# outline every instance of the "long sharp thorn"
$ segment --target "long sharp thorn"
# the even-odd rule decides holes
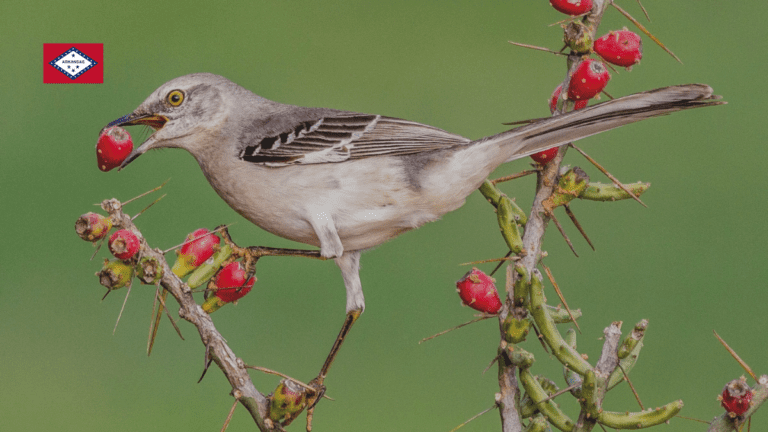
[[[642,205],[647,208],[647,205],[642,202],[634,193],[615,177],[611,174],[595,160],[588,155],[581,149],[571,143],[570,146],[576,150],[580,153],[591,163],[603,173],[607,177],[615,184],[628,194],[635,200]]]
[[[759,381],[756,375],[752,370],[747,363],[743,361],[737,353],[718,335],[716,331],[713,330],[713,332],[719,341],[734,358],[755,381]]]
[[[470,324],[483,320],[496,316],[494,315],[485,315],[480,317],[479,317],[461,324],[452,328],[443,331],[429,337],[427,337],[418,342],[419,344],[445,334],[463,327]]]
[[[566,56],[566,54],[564,54],[542,47],[520,43],[515,42],[511,41],[508,41],[510,44],[521,47],[536,50],[547,52],[552,54]]]
[[[200,383],[206,374],[213,360],[209,358],[205,364],[204,367],[204,369],[197,383]]]
[[[181,340],[185,340],[182,335],[180,330],[172,316],[170,315],[169,310],[166,304],[165,303],[163,298],[159,298],[159,299],[164,310],[172,325],[181,339]],[[167,290],[166,293],[167,295]]]
[[[648,13],[646,9],[643,5],[640,0],[637,0],[637,2],[642,10],[648,21],[651,22],[651,20]]]
[[[96,246],[96,249],[92,255],[90,259],[92,261],[95,257],[106,240],[106,236],[100,240]]]
[[[538,404],[540,404],[555,398],[558,396],[570,391],[578,387],[583,383],[579,382],[575,383],[570,386],[560,390],[545,398],[538,402]]]
[[[562,226],[557,219],[554,214],[555,213],[550,213],[550,215],[549,215],[568,245],[576,257],[579,257],[578,253],[575,250],[574,246],[565,232]]]
[[[107,291],[103,297],[102,297],[101,301],[103,301],[111,292],[110,288],[109,290],[108,288]]]
[[[537,170],[524,170],[522,172],[503,177],[492,180],[491,181],[492,184],[497,184],[501,182],[504,182],[512,180],[523,177],[528,175],[537,173],[539,171]]]
[[[154,205],[166,196],[168,194],[164,194],[158,198],[151,203],[131,218],[131,221],[135,220],[138,217],[151,207]]]
[[[625,370],[621,365],[621,364],[616,365],[619,367],[622,372],[623,375],[635,397],[642,411],[646,410],[645,409],[638,394],[629,377]]]
[[[505,261],[500,261],[494,269],[490,274],[490,276],[493,276],[501,267]],[[505,259],[510,257],[510,256],[512,253],[512,251],[510,251],[505,255]]]
[[[482,372],[483,375],[498,361],[499,355],[495,356]]]
[[[679,57],[678,57],[670,50],[657,38],[652,34],[638,21],[634,18],[626,11],[616,4],[615,2],[611,1],[611,5],[619,11],[623,15],[628,19],[640,30],[645,34],[681,64],[684,64]]]
[[[595,250],[594,246],[590,239],[576,218],[574,213],[571,210],[569,205],[565,203],[564,208],[566,213],[572,221],[582,235],[593,250]]]
[[[684,419],[698,422],[710,425],[710,422],[704,420],[688,417],[677,414],[679,415],[674,416],[677,417]]]
[[[122,315],[128,299],[129,295],[131,291],[132,284],[127,285],[127,292],[122,306],[115,325],[113,329],[113,336],[115,333],[118,325]]]
[[[157,298],[159,302],[156,314],[155,314],[149,341],[148,344],[147,354],[150,356],[156,337],[163,312],[165,303],[164,300],[167,296],[168,292],[167,290],[163,289],[161,294]]]
[[[450,432],[454,432],[456,431],[470,422],[483,415],[493,410],[494,409],[498,408],[498,404],[494,404],[494,405],[487,409],[477,414],[459,425],[450,431]]]
[[[544,269],[557,294],[564,306],[577,330],[581,333],[580,327],[572,312],[567,303],[550,269],[544,264],[540,262],[540,264]]]
[[[518,260],[520,258],[516,257],[511,257],[510,259],[511,250],[506,256],[499,258],[494,258],[483,260],[464,263],[459,264],[459,266],[475,265],[493,262],[497,262],[501,261],[501,262]]]
[[[129,203],[143,197],[160,189],[166,185],[170,179],[170,178],[167,180],[159,186],[153,189],[148,191],[141,194],[122,203],[121,202],[122,207]]]
[[[235,410],[239,401],[236,398],[230,410],[222,428],[219,432],[225,432],[233,416]]]

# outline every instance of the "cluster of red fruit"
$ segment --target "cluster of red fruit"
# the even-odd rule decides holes
[[[642,41],[639,35],[626,29],[618,31],[612,31],[594,41],[591,50],[606,61],[615,65],[629,68],[638,63],[642,57]],[[580,63],[570,79],[567,98],[575,102],[575,110],[581,109],[587,106],[589,100],[599,94],[606,86],[610,78],[607,68],[601,61],[593,59],[586,59]],[[550,4],[558,11],[572,16],[585,14],[591,10],[593,5],[592,0],[550,0]],[[558,151],[557,147],[531,155],[534,161],[543,165],[552,160]],[[552,94],[549,105],[552,113],[556,110],[558,99],[561,95],[562,85],[559,85]]]
[[[111,235],[108,242],[109,249],[116,259],[106,260],[104,266],[98,275],[102,284],[111,290],[121,288],[128,285],[133,277],[141,245],[140,234],[128,229],[119,229]],[[219,250],[220,238],[215,234],[204,228],[200,228],[187,236],[185,242],[180,249],[172,270],[178,277],[184,277],[208,261]],[[246,274],[240,262],[234,261],[224,266],[216,274],[213,281],[218,289],[202,306],[209,314],[227,303],[235,302],[250,292],[256,279],[252,277],[246,282]],[[114,225],[111,219],[96,213],[90,212],[80,216],[75,225],[76,231],[80,237],[87,241],[95,242],[105,238]]]
[[[240,262],[234,261],[223,266],[213,277],[213,281],[217,289],[213,293],[205,302],[202,307],[207,313],[211,313],[227,303],[235,302],[242,298],[250,292],[256,280],[252,277],[246,281],[246,273]],[[220,238],[203,227],[188,235],[186,241],[179,251],[177,259],[172,269],[173,273],[180,277],[184,277],[208,261],[212,261],[212,257],[220,248]],[[190,276],[190,280],[196,275]]]

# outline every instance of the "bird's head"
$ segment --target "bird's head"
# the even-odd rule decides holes
[[[156,90],[134,111],[109,123],[104,129],[115,126],[147,125],[155,131],[140,146],[134,149],[121,165],[120,170],[146,151],[155,148],[183,148],[194,153],[195,147],[213,130],[222,122],[227,107],[223,93],[234,84],[225,78],[217,75],[205,73],[197,73],[176,78],[163,84]]]

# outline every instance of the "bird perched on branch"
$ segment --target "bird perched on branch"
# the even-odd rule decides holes
[[[347,332],[366,306],[358,272],[360,253],[459,208],[495,168],[506,162],[643,119],[685,109],[719,104],[710,87],[700,84],[674,86],[623,97],[565,114],[534,122],[512,130],[474,141],[430,126],[395,118],[322,108],[307,108],[269,101],[218,75],[199,73],[179,77],[160,86],[134,111],[107,126],[149,125],[156,131],[123,162],[121,169],[147,151],[156,148],[183,148],[194,156],[212,187],[234,210],[259,227],[284,238],[319,247],[322,257],[334,259],[342,274],[347,295],[345,323],[318,378],[321,383]]]

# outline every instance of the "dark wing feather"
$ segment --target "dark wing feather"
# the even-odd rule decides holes
[[[282,166],[296,164],[308,164],[338,162],[369,157],[403,155],[442,149],[458,145],[470,143],[468,139],[430,126],[399,119],[374,115],[347,113],[334,113],[312,121],[304,121],[281,133],[263,138],[257,142],[249,143],[240,154],[240,158],[246,161],[271,166]]]

